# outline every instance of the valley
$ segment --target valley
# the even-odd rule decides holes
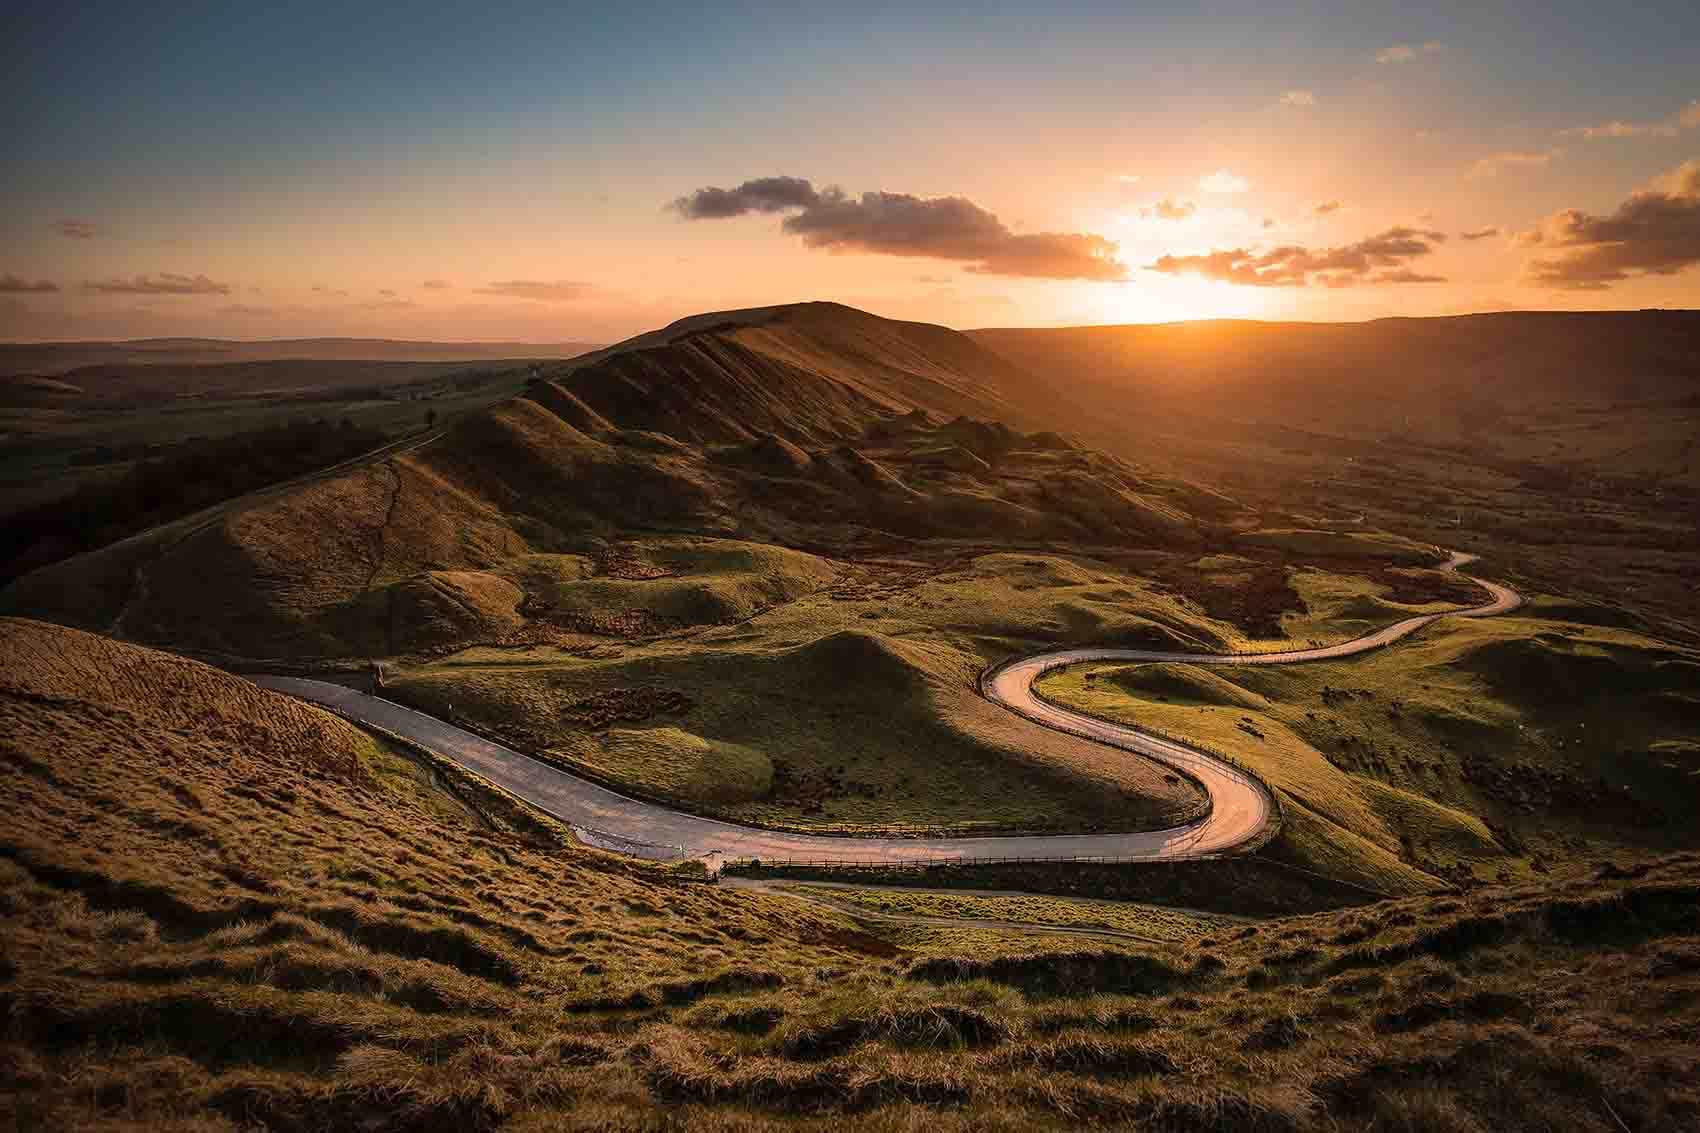
[[[613,347],[504,374],[512,392],[392,443],[30,570],[0,590],[6,803],[8,1086],[43,1122],[86,1119],[113,1097],[149,1120],[197,1113],[299,1127],[391,1118],[496,1128],[517,1112],[606,1122],[680,1106],[704,1120],[976,1123],[995,1113],[1153,1122],[1173,1128],[1305,1128],[1315,1107],[1393,1115],[1464,1094],[1487,1025],[1505,1067],[1550,1067],[1581,1087],[1519,1102],[1572,1116],[1586,1105],[1602,1032],[1642,1050],[1614,1095],[1654,1126],[1686,1104],[1654,1084],[1693,998],[1695,648],[1675,592],[1612,587],[1611,567],[1571,586],[1542,528],[1438,523],[1434,496],[1475,465],[1431,473],[1411,445],[1344,414],[1325,423],[1371,446],[1388,472],[1312,498],[1294,485],[1338,448],[1294,444],[1285,424],[1244,432],[1249,396],[1202,433],[1154,394],[1133,419],[1080,408],[1099,393],[1010,334],[966,334],[819,303],[702,315]],[[1469,507],[1560,506],[1526,475],[1460,492]],[[78,1092],[63,1069],[95,1040],[155,1056],[93,1063],[102,1094]],[[239,1019],[252,1037],[225,1054],[206,1040]]]

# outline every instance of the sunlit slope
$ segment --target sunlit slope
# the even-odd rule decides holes
[[[557,372],[586,371],[563,382],[576,392],[600,386],[605,380],[600,371],[617,358],[680,345],[713,342],[734,344],[777,365],[836,382],[885,412],[920,408],[936,415],[990,418],[1033,430],[1058,426],[1045,409],[1047,382],[958,331],[937,325],[886,319],[838,303],[814,302],[694,315],[562,366]]]
[[[230,507],[221,514],[132,539],[27,575],[0,596],[0,608],[162,644],[246,657],[373,656],[511,637],[554,608],[519,561],[534,556],[590,555],[593,573],[609,574],[608,545],[643,533],[688,532],[851,554],[916,539],[968,539],[996,545],[1073,544],[1155,547],[1196,544],[1204,523],[1234,511],[1232,500],[1043,432],[1030,433],[984,415],[1000,408],[987,383],[1020,379],[1009,367],[952,330],[888,321],[828,303],[781,309],[759,324],[697,330],[645,348],[615,352],[532,383],[526,395],[469,416],[429,445]]]

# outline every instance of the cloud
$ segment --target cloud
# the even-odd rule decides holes
[[[392,289],[381,289],[377,292],[380,296],[392,298],[396,296],[396,292]]]
[[[1315,205],[1312,210],[1313,215],[1320,216],[1324,216],[1337,211],[1344,207],[1342,202],[1337,199],[1332,199],[1327,201],[1321,202]]]
[[[1442,232],[1399,226],[1347,245],[1313,250],[1298,245],[1285,245],[1263,252],[1238,249],[1186,256],[1165,255],[1147,267],[1166,274],[1192,274],[1235,284],[1254,286],[1319,286],[1342,287],[1355,285],[1442,282],[1444,277],[1420,274],[1409,267],[1409,261],[1433,253],[1435,245],[1446,240]]]
[[[588,297],[596,293],[596,287],[591,283],[562,280],[549,281],[509,280],[493,282],[484,287],[474,289],[477,294],[498,295],[541,302],[566,302]]]
[[[1575,127],[1560,131],[1561,136],[1575,136],[1590,140],[1605,138],[1616,138],[1646,136],[1673,137],[1690,128],[1700,127],[1700,99],[1696,99],[1664,118],[1648,122],[1635,122],[1623,120],[1613,120],[1595,125]]]
[[[1275,227],[1277,222],[1273,217],[1265,217],[1261,223],[1261,228],[1268,229]]]
[[[137,275],[128,280],[115,278],[104,281],[87,281],[82,286],[85,291],[122,294],[158,294],[191,295],[209,294],[228,295],[231,289],[230,285],[213,281],[204,275],[192,276],[163,272],[152,276]]]
[[[1306,89],[1287,90],[1282,96],[1280,101],[1283,105],[1298,106],[1314,106],[1317,100],[1313,92]]]
[[[1120,183],[1127,184],[1137,184],[1142,180],[1141,176],[1136,174],[1119,174],[1113,176],[1111,179]]]
[[[1395,44],[1380,50],[1375,55],[1376,62],[1383,64],[1400,64],[1413,61],[1421,54],[1434,54],[1444,50],[1444,44],[1436,41],[1429,41],[1415,46],[1404,43]]]
[[[1119,280],[1126,277],[1126,266],[1113,258],[1118,246],[1104,237],[1085,233],[1016,233],[991,212],[961,196],[927,198],[878,190],[852,197],[836,186],[817,191],[805,178],[771,177],[747,181],[733,189],[704,188],[669,205],[689,220],[718,219],[754,213],[792,212],[782,223],[783,232],[800,237],[806,247],[836,252],[932,258],[962,262],[971,273],[1058,279]]]
[[[34,294],[59,292],[59,286],[51,281],[43,280],[30,281],[10,273],[0,274],[0,293],[11,294]]]
[[[922,274],[914,277],[914,281],[918,283],[939,285],[953,283],[952,277],[946,276],[939,276]]]
[[[419,306],[416,301],[408,299],[388,298],[374,301],[361,302],[350,305],[350,309],[366,311],[396,310],[413,308]]]
[[[88,239],[99,235],[99,228],[94,222],[82,219],[63,218],[52,223],[49,227],[60,235],[68,238],[79,239]]]
[[[1477,179],[1497,176],[1502,169],[1516,167],[1545,166],[1565,152],[1557,147],[1544,151],[1501,151],[1481,158],[1474,162],[1466,174],[1466,179]]]
[[[453,285],[451,282],[443,279],[426,279],[421,284],[422,288],[428,290],[441,290],[452,289]]]
[[[688,219],[723,219],[755,212],[772,214],[794,208],[807,208],[817,203],[820,197],[808,179],[786,176],[774,176],[749,180],[732,189],[705,187],[688,196],[677,198],[668,206]]]
[[[1200,179],[1199,186],[1202,191],[1213,193],[1242,193],[1250,190],[1250,181],[1223,168]]]
[[[313,285],[310,290],[315,293],[329,295],[335,297],[346,297],[350,294],[347,290],[335,289],[322,285]]]
[[[1459,233],[1460,238],[1467,241],[1475,241],[1500,235],[1502,231],[1498,226],[1488,226],[1476,230],[1464,231]]]
[[[248,317],[272,317],[278,313],[276,309],[271,307],[240,304],[232,304],[218,309],[217,313],[225,315]]]
[[[1564,250],[1553,256],[1533,259],[1526,268],[1528,282],[1569,290],[1603,290],[1634,275],[1672,275],[1700,263],[1700,159],[1687,161],[1633,194],[1608,215],[1598,216],[1572,207],[1550,215],[1536,228],[1518,235],[1520,245]]]
[[[1154,205],[1139,209],[1140,216],[1165,220],[1183,220],[1192,216],[1198,206],[1193,202],[1184,202],[1176,201],[1171,198],[1165,198],[1158,201]]]

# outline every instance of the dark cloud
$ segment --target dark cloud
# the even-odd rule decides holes
[[[1185,220],[1195,212],[1197,205],[1193,202],[1176,201],[1171,198],[1165,198],[1158,201],[1153,205],[1139,210],[1142,217],[1166,220]]]
[[[1411,260],[1432,253],[1436,244],[1445,240],[1443,232],[1399,226],[1347,245],[1313,250],[1298,245],[1286,245],[1264,252],[1236,249],[1189,256],[1164,255],[1148,268],[1168,274],[1193,274],[1237,284],[1256,286],[1354,286],[1359,284],[1441,282],[1441,277],[1420,274],[1408,267]]]
[[[441,290],[450,289],[454,286],[450,281],[439,279],[428,279],[421,282],[421,287],[428,290]]]
[[[1498,226],[1489,226],[1478,229],[1459,233],[1460,238],[1467,241],[1475,241],[1500,235],[1502,231]]]
[[[16,294],[35,293],[51,293],[60,291],[59,286],[51,281],[43,280],[31,281],[9,273],[0,274],[0,293]]]
[[[104,281],[90,281],[83,284],[83,290],[100,293],[193,295],[204,294],[228,295],[231,289],[230,285],[213,281],[204,275],[192,276],[163,272],[152,276],[138,275],[128,280],[116,278]]]
[[[1119,280],[1125,278],[1127,268],[1113,257],[1118,245],[1102,236],[1079,233],[1015,233],[994,214],[963,197],[924,198],[902,193],[868,192],[854,198],[834,186],[817,192],[804,178],[776,177],[747,181],[734,189],[705,188],[670,205],[689,220],[797,210],[783,221],[783,231],[801,238],[807,247],[832,251],[941,259],[961,262],[973,273],[1060,279]]]
[[[1342,201],[1334,199],[1319,203],[1313,207],[1312,211],[1315,216],[1324,216],[1339,210],[1344,206]]]
[[[63,218],[52,223],[49,227],[62,236],[75,239],[89,239],[99,234],[99,228],[94,222],[81,219]]]
[[[820,197],[808,179],[785,176],[774,176],[749,180],[732,189],[705,187],[688,196],[675,199],[669,207],[679,212],[688,219],[723,219],[751,213],[774,213],[793,208],[806,208],[816,203]]]
[[[474,289],[479,294],[499,295],[543,302],[559,302],[583,299],[596,293],[595,285],[589,283],[560,280],[553,281],[510,280],[493,282],[485,287]]]
[[[1549,216],[1535,229],[1519,234],[1519,244],[1562,250],[1557,255],[1533,260],[1527,265],[1527,278],[1533,283],[1574,290],[1603,290],[1634,275],[1672,275],[1700,263],[1700,160],[1690,160],[1634,193],[1607,216],[1599,216],[1577,209],[1566,209]]]

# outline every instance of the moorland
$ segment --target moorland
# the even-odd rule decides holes
[[[1681,313],[1397,321],[1328,328],[1243,324],[962,333],[820,303],[703,315],[581,357],[488,371],[428,427],[356,433],[346,454],[253,476],[253,492],[124,532],[22,574],[2,590],[5,814],[4,1093],[26,1123],[430,1127],[832,1124],[850,1115],[869,1127],[1124,1124],[1173,1129],[1670,1128],[1695,1119],[1696,918],[1700,620],[1682,576],[1694,555],[1695,316]],[[1403,618],[1479,604],[1481,589],[1443,567],[1450,549],[1480,554],[1472,571],[1516,585],[1526,605],[1494,619],[1440,618],[1394,646],[1350,659],[1257,667],[1108,663],[1054,669],[1035,686],[1045,699],[1222,752],[1275,793],[1280,826],[1248,853],[1198,861],[792,871],[749,863],[718,880],[687,852],[659,863],[607,852],[449,759],[247,682],[240,673],[305,673],[366,689],[642,799],[751,825],[838,835],[1162,830],[1196,820],[1210,800],[1165,764],[1009,715],[979,694],[979,674],[1009,657],[1077,644],[1187,652],[1264,652],[1346,640]],[[463,370],[418,375],[445,392]]]

